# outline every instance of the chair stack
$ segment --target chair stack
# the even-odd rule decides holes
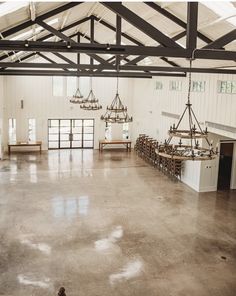
[[[136,143],[134,148],[137,154],[147,162],[151,164],[153,166],[157,168],[165,174],[173,178],[181,179],[182,163],[182,161],[168,157],[161,156],[155,151],[158,147],[158,141],[150,137],[145,134],[140,134],[138,138],[136,139]]]

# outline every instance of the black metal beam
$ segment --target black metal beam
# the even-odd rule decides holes
[[[38,55],[39,56],[43,58],[45,60],[51,63],[50,65],[54,66],[54,68],[56,64],[57,65],[59,64],[57,63],[48,57],[41,53],[37,53]],[[65,71],[69,71],[68,68],[69,67],[60,67]],[[21,63],[18,65],[20,66],[23,64]],[[12,67],[12,66],[13,65],[9,66]],[[27,62],[26,64],[28,64]]]
[[[187,33],[186,44],[186,48],[192,52],[193,52],[196,47],[197,43],[197,34],[198,16],[198,2],[188,2],[187,5]]]
[[[148,36],[164,46],[172,48],[180,48],[180,46],[175,42],[146,21],[130,10],[118,2],[101,2],[104,6],[108,8],[112,11],[144,33]]]
[[[74,7],[78,5],[84,3],[82,2],[70,2],[66,4],[59,7],[39,16],[34,20],[36,21],[29,20],[25,22],[7,30],[3,32],[2,33],[3,38],[5,38],[18,32],[36,23],[37,20],[41,20],[41,21],[51,17],[65,11]]]
[[[204,59],[208,59],[225,60],[231,60],[235,61],[236,59],[236,51],[214,50],[216,49],[199,49],[194,52],[194,58]]]
[[[91,17],[90,22],[90,43],[93,44],[94,44],[95,35],[95,31],[94,24],[95,26],[94,21],[95,23],[94,17]],[[92,56],[90,56],[90,65],[93,65],[94,64],[94,60]]]
[[[187,23],[186,23],[179,18],[174,15],[166,10],[162,8],[158,4],[151,2],[143,2],[147,5],[155,10],[161,14],[174,22],[180,26],[185,29],[187,29]],[[212,40],[203,34],[201,32],[197,31],[197,35],[200,39],[206,43],[210,43],[214,40]]]
[[[146,55],[141,55],[126,63],[126,65],[134,65],[141,61],[142,60],[148,56]],[[176,41],[180,39],[186,35],[186,31],[184,31],[174,36],[172,39]],[[180,67],[179,66],[178,64],[168,60],[166,57],[160,57],[162,60],[171,65],[176,67]],[[160,47],[162,46],[157,46]]]
[[[77,68],[77,64],[72,61],[68,58],[61,54],[57,52],[53,52],[54,55],[68,63],[67,67],[67,69],[69,65],[72,66],[76,66]]]
[[[29,41],[26,46],[25,41],[18,41],[0,40],[0,50],[16,51],[39,52],[66,52],[70,53],[74,52],[77,53],[79,52],[87,54],[92,54],[95,60],[96,53],[101,54],[112,54],[135,55],[158,56],[182,58],[191,58],[192,52],[188,50],[181,48],[170,48],[150,46],[143,46],[121,45],[109,45],[109,47],[105,44],[97,44],[82,43],[78,44],[75,42],[71,44],[71,48],[68,48],[66,42],[50,42],[46,41],[42,42],[36,41]],[[210,49],[197,49],[194,55],[195,58],[206,59],[233,60],[236,60],[236,51],[230,51]],[[108,64],[103,58],[97,56],[97,60]]]
[[[199,73],[209,73],[214,74],[218,73],[223,74],[232,74],[236,75],[236,69],[234,70],[218,68],[199,68],[179,67],[170,67],[150,66],[131,66],[123,65],[122,67],[121,65],[121,70],[132,71],[151,71],[152,75],[154,75],[154,72],[152,71],[165,72],[173,72],[177,73],[179,72],[183,72],[188,73],[186,72]]]
[[[73,23],[69,25],[64,27],[64,28],[58,30],[58,31],[63,32],[79,25],[85,22],[90,19],[90,17],[86,17]],[[54,36],[55,35],[51,33],[49,34],[48,34],[44,36],[39,38],[38,41],[43,41],[49,38]],[[3,60],[9,56],[11,56],[15,54],[14,52],[9,52],[8,55],[4,55],[0,57],[0,61]],[[71,38],[73,38],[73,34],[72,36],[68,36]]]
[[[26,51],[57,52],[68,52],[70,53],[75,52],[79,52],[89,54],[93,54],[97,53],[102,54],[117,54],[140,55],[160,56],[181,57],[188,57],[188,53],[182,48],[170,48],[150,46],[140,47],[142,46],[120,45],[109,45],[109,47],[105,44],[93,44],[83,43],[77,44],[74,40],[69,49],[66,42],[52,42],[46,41],[42,42],[36,41],[29,41],[26,46],[25,41],[18,41],[0,40],[0,50],[7,50],[11,51],[15,50],[20,51]],[[105,60],[101,58],[103,61]]]
[[[65,41],[70,43],[72,40],[73,42],[73,40],[58,30],[49,25],[43,21],[41,20],[37,20],[36,18],[36,23],[46,30],[50,32],[54,35]]]
[[[118,15],[116,15],[116,45],[121,45],[121,29],[122,31],[121,26],[121,17]],[[120,57],[118,54],[116,57],[116,66],[117,70],[119,70],[120,62]]]
[[[217,39],[211,43],[202,48],[204,49],[219,49],[228,44],[236,39],[236,29],[233,30]]]
[[[121,31],[121,36],[123,36],[123,37],[137,45],[141,46],[145,46],[145,44],[139,41],[133,37]],[[101,24],[113,31],[116,32],[116,27],[115,27],[112,25],[103,20],[98,18],[99,17],[94,16],[95,20],[96,20]],[[180,36],[179,38],[175,39],[175,37],[171,38],[176,41],[186,35],[183,32],[179,34]],[[173,65],[173,62],[171,62],[166,58],[161,57],[161,59],[165,61],[167,63],[171,65]],[[174,63],[176,67],[178,64]],[[132,61],[127,61],[127,63],[131,62]],[[140,60],[142,60],[141,58]]]
[[[133,37],[123,32],[121,32],[121,34],[123,37],[137,45],[143,46],[144,44]],[[101,21],[98,17],[94,16],[96,21],[97,21],[101,24],[113,31],[116,32],[116,27],[110,24],[104,20],[102,18]]]
[[[120,65],[120,70],[127,71],[152,71],[148,74],[155,75],[155,72],[164,72],[166,75],[172,73],[183,74],[187,72],[200,73],[211,73],[216,74],[214,73],[227,74],[236,74],[236,69],[210,68],[199,68],[179,67],[170,67],[150,66],[126,65]],[[90,71],[95,70],[112,70],[116,71],[116,67],[114,65],[112,68],[99,64],[92,65],[88,64],[82,64],[78,65],[76,64],[72,64],[68,65],[68,63],[57,63],[49,58],[45,57],[46,60],[50,61],[50,63],[22,63],[16,62],[0,62],[0,67],[23,68],[30,69],[34,68],[45,69],[67,69],[86,70]],[[42,53],[38,53],[38,55],[43,57]],[[108,72],[104,72],[104,74],[106,73]]]
[[[96,73],[85,71],[78,72],[76,71],[72,71],[68,72],[64,71],[36,70],[3,70],[5,71],[0,71],[0,76],[4,75],[25,76],[71,76],[75,77],[82,76],[87,77],[93,75],[93,77],[118,77],[116,76],[127,78],[149,78],[153,77],[149,74],[144,74],[139,72],[135,73],[135,72],[131,73],[123,72],[119,72],[119,73],[115,71],[113,72],[102,72]],[[164,76],[161,73],[160,76]]]

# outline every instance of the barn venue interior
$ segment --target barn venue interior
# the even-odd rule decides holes
[[[127,1],[121,2],[63,1],[5,1],[0,3],[0,288],[0,294],[6,296],[67,296],[190,296],[236,296],[236,74],[236,2],[226,1],[177,2]]]

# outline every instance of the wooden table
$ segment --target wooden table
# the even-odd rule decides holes
[[[109,145],[118,145],[120,144],[126,147],[127,151],[130,151],[131,149],[131,141],[129,140],[99,140],[99,151],[102,151],[104,147],[104,146]]]
[[[9,156],[11,152],[11,147],[39,147],[39,151],[41,155],[42,147],[42,143],[41,141],[37,141],[33,142],[33,141],[31,142],[16,142],[8,143],[8,152]]]

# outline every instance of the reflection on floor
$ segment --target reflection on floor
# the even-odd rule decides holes
[[[145,163],[133,153],[127,153],[123,151],[105,151],[101,153],[90,150],[64,150],[38,154],[12,154],[10,160],[0,161],[0,279],[1,295],[21,296],[30,295],[43,296],[56,295],[60,287],[65,286],[67,296],[116,296],[120,295],[177,296],[236,296],[236,191],[198,194],[181,183],[175,183]]]

